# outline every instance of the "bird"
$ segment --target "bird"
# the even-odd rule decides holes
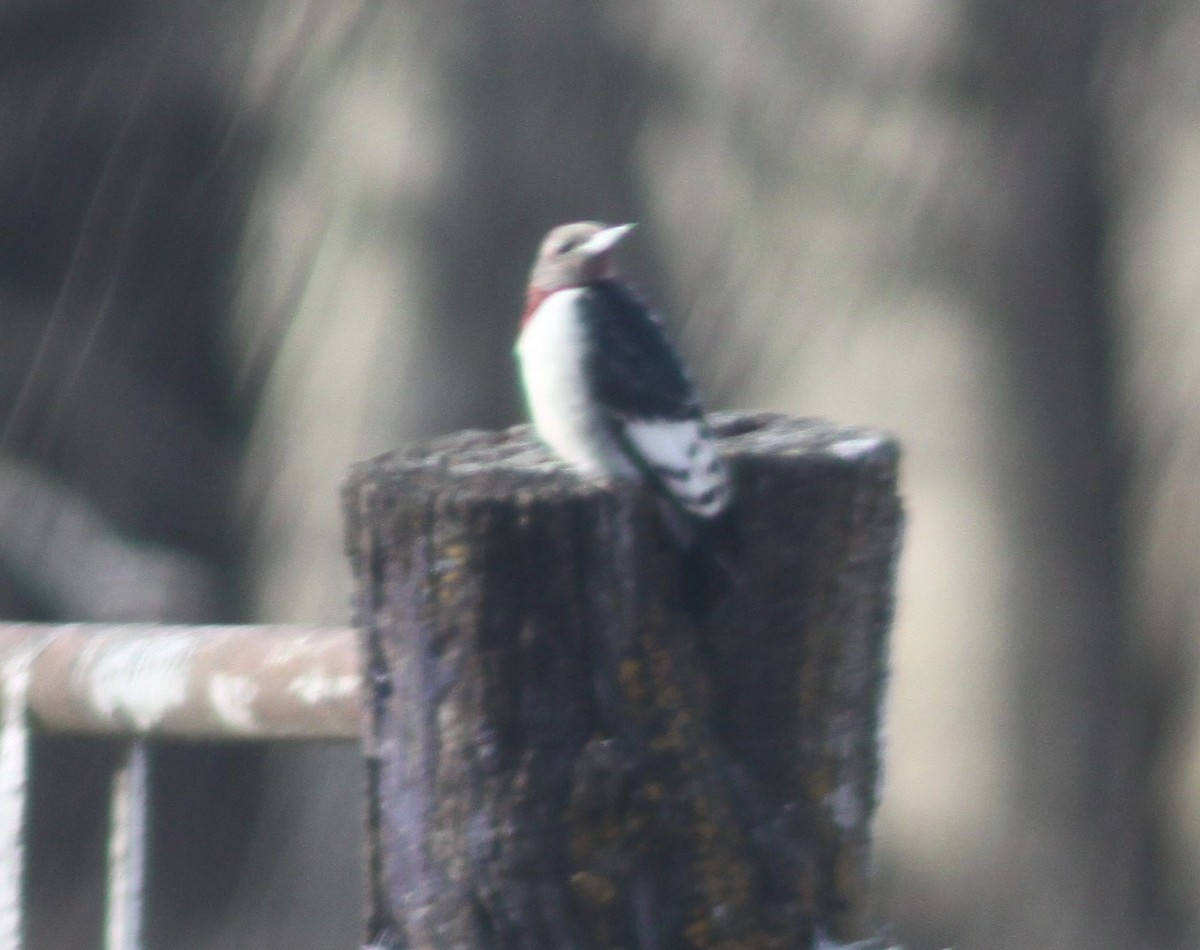
[[[586,220],[554,227],[542,241],[531,271],[515,350],[523,389],[535,432],[556,456],[583,475],[618,480],[641,480],[657,494],[668,528],[682,548],[689,549],[727,512],[732,496],[730,476],[689,373],[666,336],[662,320],[619,276],[613,250],[635,227],[631,224],[609,225]]]

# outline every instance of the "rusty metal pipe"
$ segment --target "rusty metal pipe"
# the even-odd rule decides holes
[[[140,624],[0,624],[0,668],[12,657],[34,655],[28,669],[27,709],[35,729],[44,732],[206,740],[355,740],[360,737],[360,673],[357,634],[353,629],[279,625],[243,626],[195,626]]]

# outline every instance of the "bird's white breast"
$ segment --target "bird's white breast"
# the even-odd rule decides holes
[[[550,294],[528,319],[516,345],[524,390],[535,429],[552,450],[566,462],[589,473],[635,478],[637,471],[617,447],[595,402],[586,375],[587,336],[580,311],[579,298],[584,290],[570,287]]]

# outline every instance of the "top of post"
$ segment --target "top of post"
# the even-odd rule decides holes
[[[542,496],[573,495],[583,497],[604,490],[602,481],[582,477],[549,453],[526,424],[497,431],[468,430],[419,442],[354,465],[347,486],[349,491],[366,482],[401,484],[414,491],[451,491],[464,496],[504,498],[518,491],[532,491]],[[774,459],[799,464],[840,464],[895,469],[899,455],[898,443],[889,433],[873,428],[835,425],[821,420],[793,418],[782,414],[715,412],[708,416],[723,456],[735,467],[742,461]]]

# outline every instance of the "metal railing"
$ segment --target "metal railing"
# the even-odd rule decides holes
[[[203,741],[358,740],[361,733],[357,634],[353,629],[292,626],[182,626],[143,624],[0,624],[0,950],[22,950],[24,933],[25,833],[32,761],[30,743],[37,734],[88,734],[128,740],[124,761],[115,774],[111,794],[105,934],[105,950],[139,950],[142,946],[143,901],[147,844],[146,819],[148,796],[147,741],[158,737]]]

